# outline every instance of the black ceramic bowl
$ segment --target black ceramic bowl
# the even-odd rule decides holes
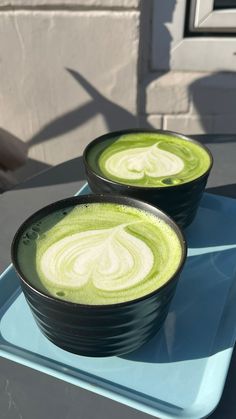
[[[129,198],[120,196],[84,195],[59,201],[45,207],[35,213],[20,226],[12,242],[12,262],[19,277],[22,289],[38,326],[44,335],[56,345],[63,349],[80,355],[100,357],[125,354],[138,348],[150,339],[160,328],[166,317],[171,300],[174,294],[180,272],[184,264],[186,256],[186,244],[182,234],[178,227],[168,216],[158,209],[146,203]],[[106,305],[86,305],[69,302],[50,296],[33,286],[27,278],[22,273],[18,263],[17,254],[19,239],[28,227],[53,211],[80,204],[101,202],[116,203],[131,206],[148,212],[164,220],[176,232],[182,247],[182,256],[176,272],[161,288],[143,297],[128,302]]]
[[[213,164],[213,159],[209,150],[199,142],[183,135],[171,131],[157,130],[144,130],[133,129],[109,133],[101,136],[92,141],[85,149],[83,155],[83,159],[88,183],[91,189],[95,193],[115,193],[146,201],[158,207],[171,216],[181,228],[185,228],[192,222],[195,216]],[[184,139],[191,142],[195,143],[204,149],[210,158],[210,163],[209,167],[204,174],[197,178],[186,183],[162,187],[154,187],[132,186],[114,181],[107,178],[91,166],[88,161],[88,154],[95,145],[104,141],[130,133],[137,133],[157,133],[169,135]]]

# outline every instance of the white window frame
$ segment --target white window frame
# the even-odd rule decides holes
[[[186,6],[186,0],[154,0],[153,16],[152,37],[151,69],[157,71],[167,70],[198,71],[236,71],[236,36],[226,37],[190,37],[184,37],[185,14]],[[213,12],[212,0],[197,0],[198,5],[204,5],[200,12],[196,13],[198,21],[200,25],[207,20],[207,15],[211,20],[211,16],[215,15],[216,11]],[[229,16],[228,10],[218,11]],[[213,31],[216,32],[216,26]]]
[[[194,32],[199,32],[203,31],[212,32],[218,31],[227,32],[236,32],[236,9],[214,10],[214,0],[191,0],[190,23],[190,30]]]

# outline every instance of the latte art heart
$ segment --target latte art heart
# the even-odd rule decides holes
[[[105,168],[107,172],[114,176],[118,176],[124,179],[142,179],[145,175],[153,178],[174,175],[180,172],[184,167],[184,163],[182,159],[176,155],[167,151],[159,149],[157,144],[147,147],[134,148],[121,151],[115,153],[108,158],[105,163]]]
[[[22,271],[26,277],[30,279],[36,288],[57,298],[76,303],[96,305],[111,304],[128,301],[145,296],[165,284],[175,271],[179,263],[181,255],[181,247],[178,237],[172,228],[162,220],[146,212],[129,206],[110,203],[93,203],[86,205],[82,204],[58,210],[40,219],[40,223],[34,223],[26,229],[19,244],[18,255]]]
[[[111,180],[126,185],[141,187],[160,187],[164,188],[177,185],[191,181],[199,177],[207,171],[211,162],[210,157],[206,151],[199,145],[193,141],[190,141],[184,138],[168,134],[151,132],[128,132],[121,135],[112,135],[94,143],[88,150],[86,154],[86,161],[89,167],[96,173],[106,179]]]
[[[91,280],[94,286],[99,289],[108,291],[119,290],[131,287],[144,279],[149,273],[153,265],[153,256],[152,252],[144,242],[125,231],[125,226],[121,226],[112,228],[113,229],[94,230],[78,233],[64,238],[50,246],[43,255],[40,262],[40,268],[47,280],[60,286],[69,287],[81,287]],[[141,263],[143,258],[145,258],[145,264]]]

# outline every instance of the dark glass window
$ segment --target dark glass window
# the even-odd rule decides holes
[[[214,0],[214,8],[215,10],[219,9],[223,10],[221,9],[229,9],[236,8],[236,0]]]

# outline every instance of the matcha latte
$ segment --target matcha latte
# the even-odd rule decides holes
[[[108,138],[93,145],[89,150],[87,156],[88,165],[100,175],[111,180],[122,184],[140,187],[167,187],[186,183],[198,178],[204,174],[209,168],[211,164],[211,160],[208,152],[196,142],[185,139],[180,136],[176,136],[159,132],[128,132],[116,137]]]
[[[22,273],[34,287],[45,293],[67,301],[91,305],[103,305],[124,302],[139,298],[152,292],[159,288],[169,280],[177,271],[182,257],[182,250],[180,240],[174,230],[164,221],[149,213],[129,206],[112,203],[92,203],[77,205],[57,210],[28,226],[19,239],[17,251],[17,262]]]

